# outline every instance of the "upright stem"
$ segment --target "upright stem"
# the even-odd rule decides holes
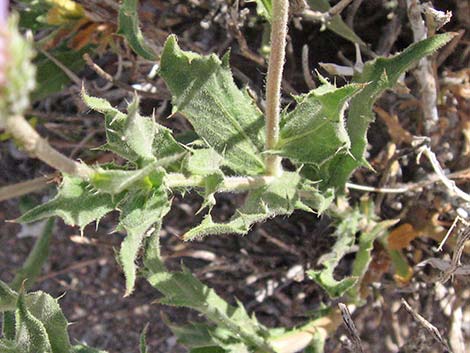
[[[266,91],[266,143],[265,147],[268,151],[274,149],[279,139],[280,103],[280,93],[283,69],[285,58],[285,51],[287,31],[288,15],[289,0],[273,0],[271,40],[271,52],[269,58]],[[281,157],[267,154],[265,162],[266,164],[266,171],[268,175],[277,176],[281,174]]]

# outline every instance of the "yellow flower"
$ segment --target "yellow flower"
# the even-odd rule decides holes
[[[85,16],[84,8],[79,4],[71,0],[46,0],[52,7],[48,12],[46,18],[46,22],[51,25],[62,25],[67,23],[72,20],[76,20],[81,18]]]

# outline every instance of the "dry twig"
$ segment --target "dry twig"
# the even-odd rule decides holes
[[[56,175],[52,174],[30,180],[2,187],[0,187],[0,202],[4,201],[42,190]]]
[[[102,69],[99,65],[94,62],[88,53],[83,54],[83,58],[87,64],[92,69],[102,78],[113,84],[117,87],[129,92],[136,92],[143,97],[151,98],[156,99],[163,100],[167,100],[171,99],[170,95],[166,92],[150,92],[142,90],[139,90],[121,81],[117,80],[111,75]]]
[[[304,79],[309,89],[311,90],[316,88],[316,85],[312,75],[311,72],[309,65],[309,50],[308,45],[305,44],[302,48],[302,67]]]
[[[428,134],[434,131],[437,127],[439,118],[436,103],[437,105],[437,94],[436,81],[434,75],[434,71],[432,63],[432,59],[424,58],[419,61],[418,68],[414,71],[421,90],[421,101],[424,117],[424,122],[425,132]],[[418,0],[407,0],[408,17],[413,31],[414,42],[422,41],[428,37],[428,29],[422,17],[422,9]]]
[[[423,146],[419,148],[418,153],[417,160],[419,160],[422,154],[427,157],[440,181],[444,184],[449,191],[450,191],[451,195],[455,195],[461,198],[467,202],[470,202],[470,195],[466,193],[462,190],[458,188],[454,181],[449,179],[445,174],[437,159],[436,155],[431,150],[428,146]]]
[[[403,297],[401,300],[402,304],[406,310],[420,326],[430,333],[433,338],[448,352],[452,352],[448,344],[444,339],[437,328],[429,322],[412,308],[406,301]]]
[[[459,233],[457,241],[450,266],[444,273],[441,279],[441,282],[444,283],[448,281],[456,272],[461,266],[461,261],[460,263],[461,258],[465,245],[466,241],[470,238],[470,227],[468,227]]]
[[[360,337],[356,327],[353,321],[350,313],[346,305],[342,303],[338,303],[338,306],[341,312],[343,321],[345,325],[350,337],[353,344],[353,348],[355,353],[364,353],[364,349],[363,349]]]

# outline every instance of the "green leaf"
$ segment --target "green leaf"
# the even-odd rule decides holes
[[[13,336],[9,339],[0,339],[0,353],[65,353],[69,352],[82,353],[107,353],[82,346],[78,346],[72,347],[67,333],[68,323],[58,303],[58,300],[46,293],[41,291],[25,294],[22,287],[19,295],[15,292],[4,283],[0,281],[0,311],[10,310],[4,314],[10,314],[16,309],[13,325],[16,323]]]
[[[139,103],[140,101],[137,95],[135,95],[133,101],[128,105],[127,125],[123,136],[131,149],[140,157],[145,160],[150,160],[154,159],[152,146],[156,131],[157,126],[151,119],[145,118],[139,115]]]
[[[205,176],[220,172],[220,168],[223,163],[223,157],[214,150],[209,148],[210,149],[194,149],[188,157],[185,162],[185,169],[188,174]]]
[[[0,339],[0,353],[18,353],[19,351],[18,346],[17,346],[15,341],[6,339]]]
[[[17,326],[15,339],[20,352],[29,353],[35,353],[40,352],[47,353],[51,353],[52,350],[47,331],[42,322],[31,314],[27,307],[24,293],[20,293],[17,304],[16,317]]]
[[[170,130],[158,124],[151,118],[141,116],[138,112],[139,101],[136,95],[129,106],[127,115],[112,107],[110,103],[104,99],[95,97],[88,96],[84,89],[82,92],[82,97],[85,103],[92,109],[105,115],[105,125],[107,142],[102,148],[113,152],[130,161],[143,165],[155,159],[159,159],[180,154],[185,151],[181,146],[174,138]]]
[[[227,55],[221,61],[216,55],[202,56],[195,53],[182,51],[177,44],[175,36],[170,36],[165,44],[161,59],[160,75],[164,79],[172,94],[173,98],[172,102],[175,110],[184,114],[191,123],[197,133],[207,144],[224,157],[227,166],[236,172],[244,174],[254,175],[264,173],[264,163],[261,154],[264,144],[263,116],[250,97],[235,85],[229,67],[229,59]]]
[[[152,61],[157,61],[157,55],[151,46],[146,43],[139,27],[138,10],[138,0],[123,0],[119,10],[118,23],[118,29],[117,34],[122,35],[127,41],[134,52],[143,58]]]
[[[13,311],[5,311],[3,315],[2,331],[3,337],[9,340],[14,340],[15,338],[15,312]]]
[[[120,262],[124,272],[126,280],[126,291],[125,296],[130,295],[133,290],[136,277],[137,266],[135,262],[139,250],[142,246],[146,232],[155,224],[160,224],[162,219],[170,209],[170,203],[164,190],[161,188],[148,192],[144,190],[132,192],[124,202],[121,208],[120,222],[118,228],[125,230],[127,234],[121,245],[119,256]]]
[[[338,88],[325,82],[325,84],[304,96],[298,97],[298,104],[296,108],[285,116],[283,125],[280,132],[280,140],[274,152],[282,156],[287,157],[301,163],[309,163],[318,166],[341,151],[345,154],[351,145],[344,124],[344,110],[349,99],[362,89],[364,85],[348,85]]]
[[[399,280],[407,281],[412,277],[413,271],[409,264],[407,259],[401,250],[395,250],[387,249],[388,254],[392,262],[395,272],[395,277]]]
[[[334,201],[335,195],[334,189],[331,188],[324,191],[320,191],[313,183],[305,181],[302,185],[301,190],[302,198],[302,202],[304,203],[313,210],[320,215],[328,209],[333,201]]]
[[[34,292],[26,295],[25,298],[25,303],[29,313],[41,323],[47,333],[47,336],[53,353],[61,353],[70,351],[71,347],[67,331],[68,323],[59,305],[57,300],[48,294],[43,292]],[[37,349],[35,352],[40,351],[38,346],[33,346]]]
[[[358,279],[355,277],[347,277],[340,280],[339,281],[334,278],[334,270],[341,260],[348,252],[355,242],[355,236],[359,229],[359,222],[362,216],[360,212],[356,210],[344,217],[344,218],[337,227],[334,233],[336,240],[331,251],[323,256],[319,261],[325,268],[321,270],[311,270],[307,272],[309,277],[321,286],[328,294],[332,298],[336,298],[341,296],[353,287],[357,283]]]
[[[223,349],[219,347],[198,347],[200,348],[195,348],[190,350],[189,353],[226,353],[226,350]]]
[[[195,277],[184,267],[182,272],[169,272],[164,265],[161,259],[158,242],[158,235],[154,235],[147,248],[144,258],[144,264],[147,270],[146,277],[150,284],[164,295],[160,302],[167,305],[189,307],[201,313],[218,327],[230,331],[233,336],[255,347],[259,348],[268,353],[275,353],[266,340],[269,334],[268,330],[257,321],[255,317],[250,317],[240,303],[235,307],[230,305],[215,293],[215,291],[206,286]]]
[[[50,218],[47,222],[42,234],[37,239],[33,248],[29,254],[26,260],[21,268],[17,270],[11,285],[15,290],[19,290],[24,281],[27,280],[25,284],[26,289],[31,287],[34,282],[41,271],[43,266],[47,259],[49,254],[49,248],[52,236],[52,232],[54,227],[55,222],[55,218]]]
[[[219,189],[219,187],[223,184],[224,176],[220,168],[223,162],[223,158],[215,151],[209,148],[210,149],[198,149],[192,150],[192,152],[186,160],[184,166],[184,170],[190,175],[198,175],[204,177],[203,182],[204,185],[203,192],[204,201],[200,208],[199,212],[209,206],[209,212],[216,202],[215,198],[215,194]]]
[[[332,18],[325,24],[326,28],[327,28],[342,37],[352,42],[352,43],[356,43],[362,46],[367,46],[357,35],[342,19],[340,15],[337,15]],[[308,0],[308,3],[312,10],[324,12],[328,12],[331,8],[328,0]]]
[[[105,193],[113,194],[118,194],[129,189],[149,189],[155,186],[159,186],[161,183],[161,179],[159,174],[157,171],[157,162],[148,163],[144,168],[136,170],[106,169],[98,168],[91,178],[90,184],[98,190]]]
[[[272,18],[272,0],[248,0],[248,2],[256,2],[257,10],[258,15],[263,17],[270,22],[271,22]]]
[[[146,324],[140,336],[139,343],[140,353],[149,353],[148,351],[148,347],[146,343],[146,337],[149,325],[150,324]]]
[[[224,342],[233,342],[233,335],[229,330],[209,324],[201,323],[191,323],[187,325],[179,326],[173,324],[167,320],[165,320],[165,324],[169,327],[174,335],[178,338],[178,342],[188,348],[195,348],[208,349],[211,347],[218,347],[220,351],[220,345]]]
[[[87,182],[75,177],[64,175],[62,183],[55,198],[45,204],[38,206],[27,212],[18,219],[21,222],[27,223],[54,216],[61,217],[67,225],[79,226],[81,230],[88,224],[94,221],[98,221],[106,214],[114,210],[121,199],[121,195],[114,196],[107,194],[92,192],[90,186]]]
[[[322,166],[317,180],[321,179],[323,187],[334,187],[342,189],[356,167],[368,165],[364,158],[367,141],[366,135],[370,124],[374,119],[372,108],[375,101],[385,90],[393,88],[399,77],[415,63],[427,55],[431,54],[444,45],[453,38],[454,34],[447,33],[434,36],[410,46],[401,53],[389,58],[379,58],[366,63],[362,73],[357,74],[352,81],[356,83],[369,83],[366,87],[351,99],[346,127],[351,143],[351,153],[338,155]]]
[[[360,283],[367,271],[372,258],[371,254],[374,242],[377,238],[382,236],[389,228],[397,223],[397,220],[386,220],[373,225],[370,230],[362,231],[359,237],[359,249],[353,264],[352,276],[358,278],[358,283]],[[350,290],[348,294],[355,300],[359,300],[359,286],[356,286]]]
[[[18,296],[18,294],[13,290],[5,283],[2,281],[0,281],[0,312],[9,311],[15,310]]]
[[[68,85],[70,84],[70,79],[64,71],[43,54],[39,54],[34,61],[37,68],[37,73],[36,80],[37,84],[36,88],[32,93],[31,100],[34,101],[41,100],[50,95],[61,91]],[[64,45],[48,53],[64,65],[71,71],[76,73],[86,66],[82,55],[90,50],[90,48],[86,47],[78,51],[71,50]]]
[[[300,201],[298,193],[298,189],[300,182],[300,177],[298,173],[294,172],[284,172],[282,177],[274,179],[270,184],[251,191],[245,203],[232,218],[228,223],[214,223],[210,215],[206,216],[200,225],[188,231],[183,237],[186,240],[191,240],[209,235],[230,234],[246,234],[249,230],[252,224],[279,215],[290,215],[296,208],[300,206]]]

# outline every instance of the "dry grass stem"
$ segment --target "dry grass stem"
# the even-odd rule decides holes
[[[451,195],[455,195],[459,197],[467,202],[470,202],[470,195],[466,193],[462,190],[458,188],[455,182],[447,177],[438,160],[434,152],[427,146],[422,146],[419,150],[417,158],[418,162],[421,156],[421,155],[425,155],[431,164],[436,174],[439,179],[446,187],[451,193]]]
[[[364,351],[358,331],[355,325],[348,308],[345,304],[339,302],[338,306],[341,312],[342,316],[343,322],[348,332],[353,345],[354,352],[357,353],[364,353]]]
[[[406,310],[420,326],[424,328],[428,332],[429,332],[434,339],[448,352],[452,352],[448,344],[442,336],[438,329],[423,317],[410,306],[405,299],[401,299],[402,304]]]
[[[437,127],[439,118],[436,103],[437,105],[437,96],[436,81],[434,75],[434,70],[431,59],[427,58],[421,59],[415,72],[416,78],[419,84],[421,92],[421,101],[424,117],[424,125],[426,134],[433,132]],[[407,0],[408,17],[412,28],[413,34],[414,42],[418,42],[427,38],[428,36],[428,30],[422,16],[421,6],[418,0]]]
[[[52,174],[30,180],[2,187],[0,187],[0,202],[3,201],[22,196],[27,194],[36,192],[41,190],[47,186],[49,182],[56,176]]]

